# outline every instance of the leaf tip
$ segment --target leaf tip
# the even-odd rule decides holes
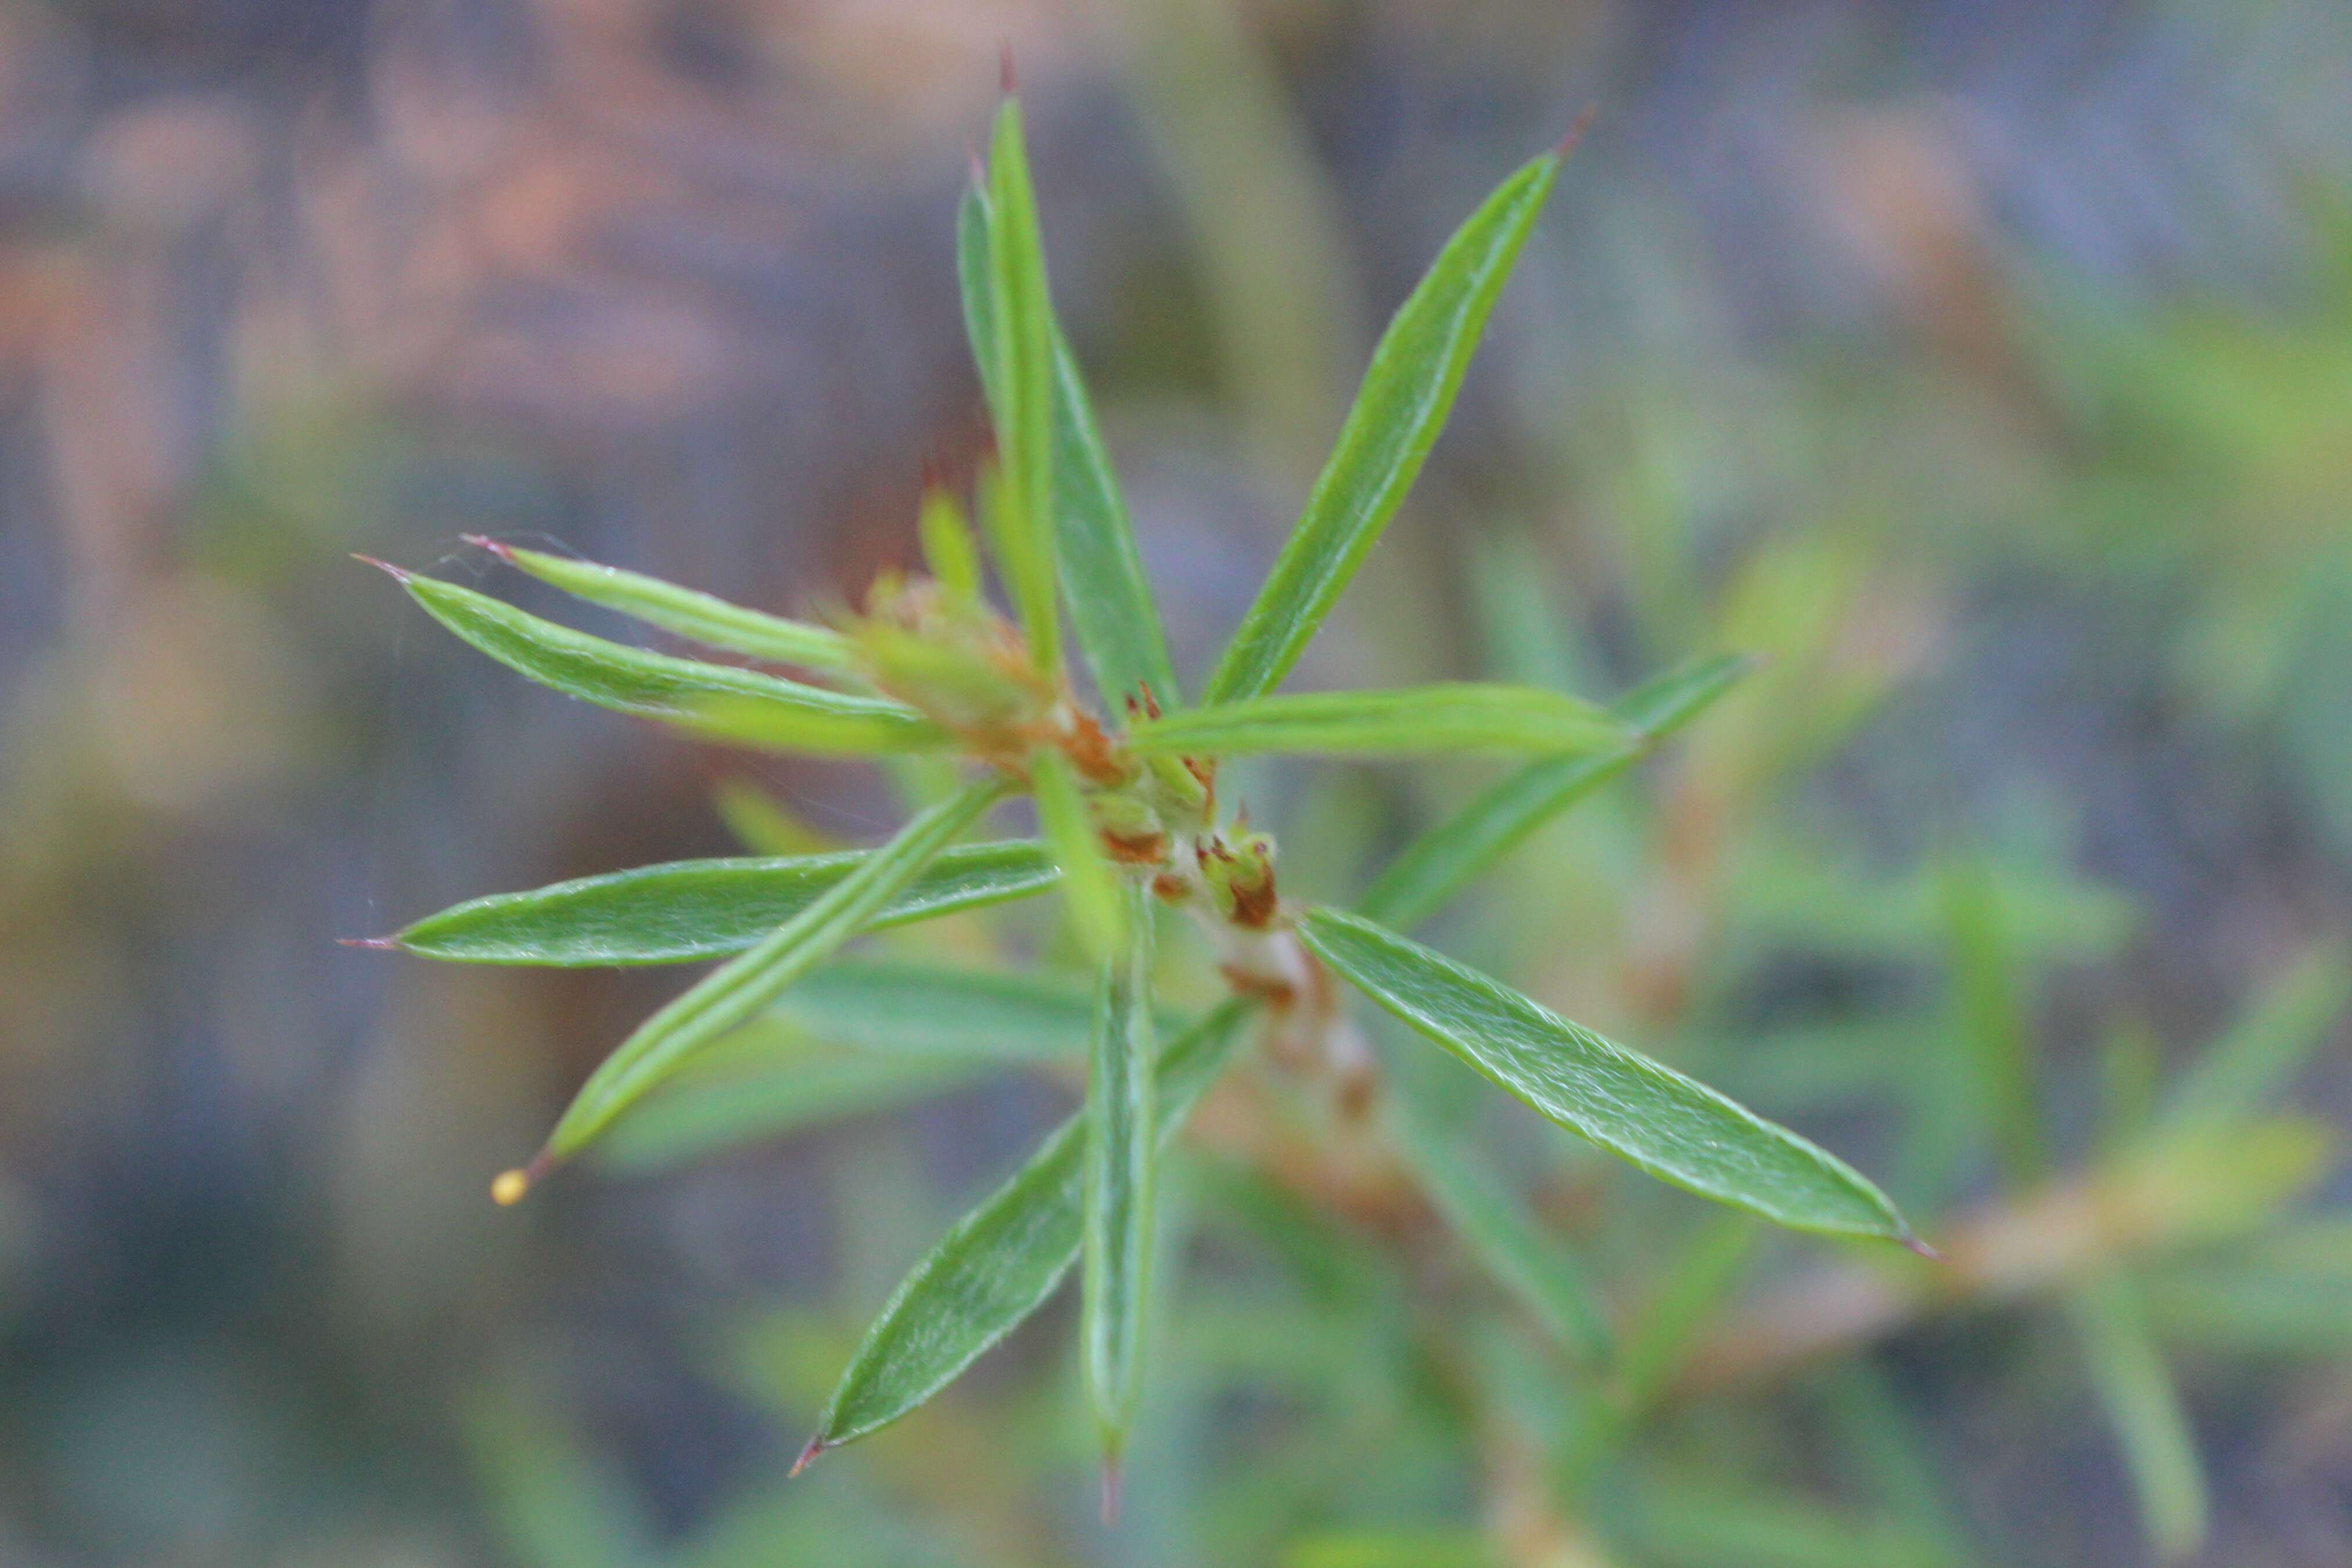
[[[1018,93],[1018,79],[1013,49],[1010,37],[1001,37],[999,54],[1001,91],[1008,99]]]
[[[1556,145],[1553,151],[1553,157],[1563,162],[1571,155],[1596,117],[1599,106],[1597,99],[1587,102],[1566,133]]]
[[[787,1474],[787,1479],[796,1478],[828,1448],[821,1437],[812,1437],[791,1467]]]
[[[1120,1458],[1115,1454],[1105,1457],[1101,1469],[1098,1504],[1101,1521],[1106,1528],[1116,1526],[1119,1519],[1123,1496],[1123,1474]]]
[[[515,552],[511,547],[501,541],[486,535],[470,533],[460,536],[461,542],[468,546],[482,549],[507,564],[513,564]]]
[[[1896,1238],[1899,1243],[1908,1250],[1926,1260],[1935,1263],[1943,1263],[1948,1261],[1946,1255],[1916,1236],[1906,1230]]]
[[[375,568],[388,574],[404,587],[415,574],[407,570],[392,564],[380,559],[353,551],[352,559]]]
[[[339,945],[349,947],[376,950],[397,950],[401,946],[396,936],[353,937],[336,938]]]
[[[520,1202],[538,1183],[553,1168],[554,1161],[551,1153],[543,1148],[523,1166],[509,1169],[499,1174],[491,1184],[490,1194],[494,1202],[501,1207],[510,1207]]]

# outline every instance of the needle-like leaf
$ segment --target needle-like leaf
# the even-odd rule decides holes
[[[1978,1111],[2007,1181],[2022,1190],[2044,1179],[2052,1163],[2039,1089],[2039,1066],[2027,993],[2030,979],[2026,958],[2011,933],[2001,889],[1980,856],[1948,857],[1937,879],[1952,985],[1958,1045],[1975,1070]]]
[[[1054,379],[1053,323],[1044,254],[1017,99],[1008,98],[998,113],[989,162],[988,274],[992,306],[994,373],[989,383],[1004,486],[989,519],[1001,568],[1038,669],[1055,673],[1060,666],[1053,529]]]
[[[949,800],[923,812],[772,934],[719,968],[648,1019],[593,1073],[552,1131],[545,1153],[551,1159],[566,1158],[589,1144],[625,1109],[702,1050],[768,1006],[794,981],[858,933],[1005,789],[992,778],[969,783]]]
[[[2178,1387],[2148,1326],[2145,1304],[2136,1281],[2116,1272],[2089,1282],[2071,1293],[2067,1302],[2093,1383],[2123,1451],[2134,1484],[2143,1527],[2158,1560],[2172,1563],[2193,1555],[2206,1537],[2210,1508],[2204,1469]]]
[[[1753,664],[1738,655],[1700,658],[1675,668],[1626,694],[1611,709],[1630,731],[1623,741],[1601,754],[1537,759],[1503,779],[1417,840],[1383,872],[1360,902],[1360,913],[1393,926],[1410,928],[1429,917],[1542,825],[1632,768],[1666,735],[1681,727],[1739,681]]]
[[[950,493],[940,486],[926,491],[919,517],[919,529],[925,558],[932,575],[953,599],[968,603],[978,601],[982,591],[980,558],[962,504]]]
[[[457,637],[531,680],[602,707],[687,727],[711,738],[786,749],[831,753],[877,753],[937,748],[947,742],[943,732],[914,710],[893,701],[835,692],[748,670],[655,653],[573,631],[460,586],[405,572],[395,572],[414,599]]]
[[[473,540],[508,563],[580,599],[630,616],[709,647],[735,652],[762,660],[833,672],[850,667],[846,641],[828,628],[770,615],[663,580],[616,568],[512,546],[478,536]]]
[[[1623,745],[1629,731],[1605,710],[1567,695],[1537,688],[1468,683],[1449,683],[1391,690],[1271,695],[1137,721],[1128,731],[1131,747],[1147,755],[1224,756],[1287,752],[1355,755],[1475,751],[1587,752]]]
[[[1532,160],[1507,180],[1455,233],[1386,329],[1334,448],[1294,531],[1213,674],[1202,700],[1208,705],[1229,703],[1268,693],[1286,676],[1397,509],[1441,431],[1495,302],[1557,177],[1562,157],[1555,151]]]
[[[370,944],[447,961],[559,967],[593,967],[686,962],[739,953],[803,911],[871,856],[864,850],[785,858],[735,858],[672,862],[561,883],[531,891],[488,895],[453,906]],[[948,849],[879,908],[866,928],[883,928],[1032,894],[1053,886],[1059,874],[1039,844],[1002,841]]]
[[[1097,994],[1086,1105],[1084,1287],[1081,1322],[1082,1362],[1107,1465],[1117,1467],[1139,1392],[1155,1206],[1154,1178],[1159,1142],[1154,1101],[1154,1054],[1150,997],[1152,930],[1149,894],[1132,883],[1124,890],[1126,947],[1104,962]]]
[[[975,180],[967,187],[958,211],[956,239],[957,271],[965,327],[984,396],[992,411],[1000,405],[1002,395],[999,386],[990,210],[985,172],[975,168]]]
[[[1053,453],[1055,538],[1064,597],[1076,636],[1099,687],[1114,708],[1146,685],[1163,706],[1176,706],[1179,695],[1158,610],[1139,553],[1124,498],[1078,366],[1056,321],[1054,326]],[[994,308],[988,269],[990,212],[985,195],[976,187],[967,193],[959,218],[959,253],[967,326],[984,383],[994,399]]]
[[[1059,867],[1076,933],[1089,956],[1101,963],[1123,950],[1126,942],[1125,914],[1118,874],[1106,855],[1069,761],[1060,752],[1041,749],[1032,757],[1032,782],[1040,824],[1047,848]]]
[[[2164,1119],[2170,1126],[2221,1124],[2245,1118],[2288,1083],[2312,1055],[2330,1040],[2333,1026],[2352,1001],[2352,959],[2332,943],[2322,943],[2265,986],[2243,1017],[2200,1056],[2176,1085],[2165,1107]]]
[[[1048,1296],[1080,1253],[1083,1228],[1085,1118],[1074,1117],[1055,1133],[1030,1161],[954,1226],[901,1283],[867,1333],[827,1403],[802,1463],[827,1449],[869,1434],[920,1406],[1033,1312]],[[1251,1003],[1229,1001],[1171,1040],[1160,1055],[1156,1074],[1156,1124],[1162,1142],[1181,1124],[1229,1055]]]
[[[1541,1114],[1675,1185],[1798,1229],[1908,1240],[1911,1233],[1893,1206],[1872,1184],[1827,1152],[1748,1111],[1711,1089],[1560,1018],[1491,978],[1357,915],[1317,908],[1300,921],[1299,935],[1315,953],[1395,1017],[1451,1051]]]

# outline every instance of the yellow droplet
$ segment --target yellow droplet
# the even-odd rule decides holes
[[[528,1175],[520,1167],[504,1171],[494,1179],[490,1190],[494,1202],[502,1207],[509,1207],[520,1201],[530,1190],[530,1183]]]

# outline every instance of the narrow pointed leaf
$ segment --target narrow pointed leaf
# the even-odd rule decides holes
[[[1002,402],[999,384],[989,197],[983,183],[968,185],[959,207],[956,235],[957,269],[965,328],[984,396],[992,412]]]
[[[1503,183],[1454,235],[1389,326],[1373,357],[1337,444],[1297,525],[1208,684],[1202,702],[1220,705],[1267,693],[1287,674],[1401,504],[1444,424],[1493,306],[1556,179],[1561,158],[1549,152],[1529,162]]]
[[[838,693],[748,670],[668,656],[609,642],[542,620],[488,596],[436,580],[409,574],[404,586],[426,611],[464,642],[530,679],[596,706],[692,729],[712,738],[816,752],[870,753],[935,748],[947,742],[942,731],[912,709],[887,700]]]
[[[1479,1264],[1540,1321],[1573,1356],[1598,1364],[1610,1355],[1614,1337],[1590,1284],[1563,1243],[1541,1231],[1518,1197],[1468,1152],[1456,1149],[1439,1130],[1410,1113],[1401,1117],[1403,1150],[1423,1191]]]
[[[820,1416],[814,1447],[824,1449],[869,1434],[923,1404],[1040,1306],[1078,1257],[1084,1226],[1084,1117],[1066,1121],[1029,1162],[961,1219],[903,1281],[859,1346]],[[1155,1076],[1157,1125],[1163,1143],[1180,1126],[1229,1055],[1250,1003],[1229,1001],[1173,1038],[1160,1054]]]
[[[1179,706],[1181,698],[1159,611],[1133,532],[1124,497],[1075,358],[1057,327],[1055,332],[1054,517],[1061,583],[1074,629],[1108,706],[1114,712],[1146,688],[1163,707]]]
[[[2038,1065],[2025,991],[2027,979],[2022,954],[2011,933],[2003,891],[1981,859],[1953,857],[1940,868],[1937,881],[1960,1047],[1975,1069],[1977,1109],[1988,1129],[2000,1166],[2011,1185],[2022,1188],[2042,1180],[2052,1164],[2042,1109]]]
[[[2352,997],[2352,962],[2336,946],[2323,944],[2268,985],[2244,1017],[2206,1051],[2178,1083],[2167,1103],[2163,1119],[2171,1126],[2222,1123],[2245,1118],[2286,1086],[2315,1051],[2326,1045]]]
[[[1451,1051],[1539,1113],[1677,1186],[1798,1229],[1902,1239],[1911,1234],[1892,1205],[1874,1186],[1834,1156],[1691,1079],[1568,1021],[1489,977],[1359,916],[1317,908],[1300,921],[1299,935],[1318,956],[1394,1016]]]
[[[988,250],[993,337],[992,405],[1003,483],[1002,503],[992,510],[991,522],[1000,565],[1038,668],[1052,672],[1060,667],[1053,534],[1053,327],[1045,259],[1017,99],[1008,99],[1000,110],[991,148]]]
[[[767,614],[663,580],[616,568],[484,540],[486,546],[509,563],[583,600],[630,616],[709,647],[731,651],[763,660],[829,671],[846,670],[851,663],[846,641],[828,628]]]
[[[1739,681],[1753,664],[1738,655],[1696,659],[1651,680],[1620,699],[1611,709],[1631,732],[1619,745],[1597,754],[1538,759],[1526,765],[1423,835],[1384,871],[1360,900],[1360,913],[1391,925],[1408,928],[1421,924],[1546,823],[1633,767],[1666,736],[1686,724]]]
[[[1056,321],[1053,327],[1053,488],[1055,544],[1064,598],[1074,629],[1100,689],[1113,710],[1145,687],[1165,706],[1178,706],[1179,695],[1158,610],[1136,544],[1121,490],[1076,361]],[[985,383],[993,389],[994,310],[987,270],[989,211],[985,197],[977,189],[968,192],[960,214],[959,243],[967,324]]]
[[[565,1158],[595,1139],[623,1111],[701,1051],[772,1003],[791,984],[858,933],[1004,790],[1001,782],[991,778],[966,785],[958,794],[910,821],[899,833],[758,944],[723,966],[648,1019],[591,1075],[551,1134],[546,1152],[554,1158]]]
[[[1654,742],[1682,728],[1759,667],[1756,659],[1745,653],[1698,655],[1672,667],[1626,693],[1611,705],[1612,711],[1643,738]]]
[[[918,521],[926,562],[932,575],[951,596],[963,602],[977,602],[981,594],[981,562],[967,515],[959,500],[945,488],[932,487],[925,494]]]
[[[2074,1291],[2067,1301],[2095,1388],[2114,1429],[2133,1481],[2143,1527],[2158,1560],[2170,1563],[2192,1555],[2204,1542],[2210,1511],[2204,1470],[2179,1390],[2148,1327],[2145,1305],[2136,1281],[2117,1273],[2093,1281]]]
[[[1155,1207],[1155,1171],[1159,1144],[1154,1096],[1154,1047],[1150,1006],[1151,924],[1146,894],[1132,886],[1125,890],[1126,949],[1106,962],[1098,983],[1085,1112],[1082,1362],[1100,1442],[1112,1461],[1122,1452],[1139,1392]]]
[[[1059,752],[1041,749],[1032,758],[1032,779],[1041,829],[1047,846],[1061,873],[1076,933],[1089,956],[1099,962],[1121,951],[1127,939],[1119,876],[1108,860],[1069,761]]]
[[[1629,732],[1605,710],[1567,695],[1537,688],[1449,682],[1396,690],[1288,694],[1262,696],[1137,721],[1129,729],[1129,745],[1146,755],[1225,756],[1288,752],[1352,755],[1474,751],[1588,752],[1623,745]]]
[[[575,967],[686,962],[741,953],[851,875],[872,852],[856,851],[809,856],[721,859],[673,862],[471,900],[416,922],[385,942],[418,956],[458,962]],[[884,903],[866,923],[867,930],[900,925],[1035,894],[1054,885],[1059,874],[1039,845],[1021,841],[1003,841],[947,849]]]

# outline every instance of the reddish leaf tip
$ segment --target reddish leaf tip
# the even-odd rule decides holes
[[[796,1478],[826,1449],[826,1446],[821,1437],[813,1437],[801,1452],[788,1471],[787,1479]]]
[[[1009,37],[1000,38],[1000,70],[1001,90],[1008,98],[1014,96],[1018,90],[1017,72],[1013,47]]]
[[[1564,161],[1573,152],[1597,114],[1598,100],[1588,102],[1568,131],[1555,147],[1554,157]]]
[[[349,947],[379,950],[396,950],[399,946],[397,939],[390,936],[361,938],[336,938],[338,944]]]
[[[374,557],[354,552],[352,558],[383,571],[404,586],[415,574],[407,570],[394,565]]]
[[[512,563],[514,553],[512,547],[488,536],[479,534],[460,535],[462,543],[487,550],[502,561]]]
[[[1116,1457],[1108,1457],[1104,1461],[1100,1478],[1099,1508],[1101,1521],[1106,1527],[1116,1526],[1120,1516],[1123,1490],[1123,1479],[1120,1460]]]
[[[1945,1255],[1915,1235],[1906,1234],[1899,1239],[1902,1245],[1910,1251],[1927,1260],[1939,1263],[1947,1261]]]

